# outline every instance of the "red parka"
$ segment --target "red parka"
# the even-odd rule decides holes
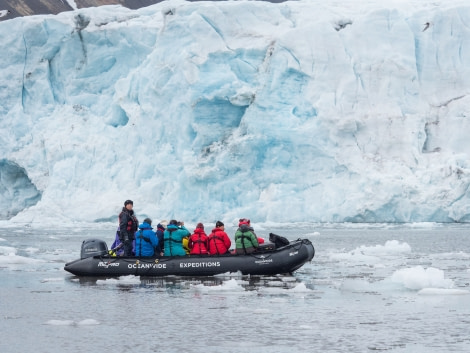
[[[229,250],[231,245],[231,241],[226,232],[218,228],[214,228],[211,233],[208,237],[208,250],[211,255],[220,254],[226,254]]]
[[[207,247],[208,238],[203,228],[196,228],[193,233],[189,238],[188,245],[190,249],[190,254],[208,254]]]

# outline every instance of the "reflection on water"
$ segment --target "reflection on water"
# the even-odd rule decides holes
[[[147,289],[151,290],[157,288],[161,288],[169,290],[176,289],[180,290],[183,289],[189,290],[197,286],[212,287],[221,287],[228,281],[236,279],[236,284],[246,291],[257,291],[261,288],[267,288],[290,289],[295,288],[298,284],[302,283],[302,280],[294,276],[281,275],[277,276],[246,276],[230,274],[228,275],[222,275],[207,277],[202,276],[198,277],[191,277],[187,276],[183,277],[178,276],[156,277],[137,277],[133,276],[111,277],[77,277],[73,276],[66,279],[72,283],[78,283],[82,286],[103,286],[103,284],[115,284],[117,288],[128,290],[134,288]]]

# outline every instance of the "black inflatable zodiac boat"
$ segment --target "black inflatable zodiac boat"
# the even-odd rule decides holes
[[[226,254],[222,255],[200,255],[148,257],[114,257],[108,254],[106,242],[96,239],[89,239],[82,242],[81,258],[65,264],[65,270],[77,276],[122,276],[126,275],[147,276],[166,276],[170,275],[181,276],[210,276],[230,272],[240,272],[244,275],[270,275],[292,273],[313,259],[315,252],[313,244],[307,239],[300,239],[292,241],[287,241],[283,244],[278,242],[263,244],[255,253],[243,255]],[[276,235],[270,233],[270,240]]]

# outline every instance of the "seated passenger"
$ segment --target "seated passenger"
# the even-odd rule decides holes
[[[164,252],[163,243],[164,245],[164,233],[166,224],[161,224],[165,221],[161,221],[157,226],[157,230],[156,233],[159,243],[158,241],[158,246],[156,247],[155,252],[158,255],[163,256]]]
[[[194,232],[189,238],[189,241],[188,246],[190,250],[190,254],[207,254],[207,236],[204,230],[204,226],[202,223],[198,223]]]
[[[184,237],[189,237],[190,233],[184,226],[184,222],[179,222],[172,219],[164,232],[164,256],[182,256],[186,255],[182,242]],[[178,222],[180,225],[178,227]]]
[[[256,237],[258,241],[259,246],[260,245],[265,243],[265,239],[261,237],[258,237],[255,233],[253,229],[250,225],[250,219],[249,219],[244,218],[239,220],[239,227],[243,222],[243,224],[245,223],[249,226],[247,227],[251,227],[251,230]]]
[[[250,220],[244,218],[239,220],[239,227],[237,230],[235,235],[236,251],[237,254],[249,254],[254,252],[259,246],[258,239],[253,229],[250,225]]]
[[[155,255],[155,249],[157,248],[159,241],[157,237],[155,232],[153,231],[151,226],[152,220],[148,218],[146,218],[143,223],[139,226],[139,230],[135,234],[135,255],[138,256],[150,257]],[[159,255],[159,253],[156,254]]]
[[[208,237],[208,250],[209,254],[214,255],[224,254],[228,253],[231,245],[231,241],[227,234],[224,230],[224,223],[220,221],[216,221],[216,226]]]

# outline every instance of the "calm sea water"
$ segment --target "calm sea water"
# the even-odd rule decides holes
[[[93,237],[113,242],[113,231],[81,229],[68,230],[0,229],[0,333],[0,352],[182,352],[447,352],[468,352],[470,344],[470,255],[469,228],[464,226],[380,226],[342,226],[302,227],[268,230],[292,239],[307,237],[313,241],[316,251],[315,259],[291,276],[247,277],[234,274],[212,278],[182,278],[172,277],[160,279],[129,277],[114,279],[79,279],[64,271],[64,264],[79,257],[81,240]]]

